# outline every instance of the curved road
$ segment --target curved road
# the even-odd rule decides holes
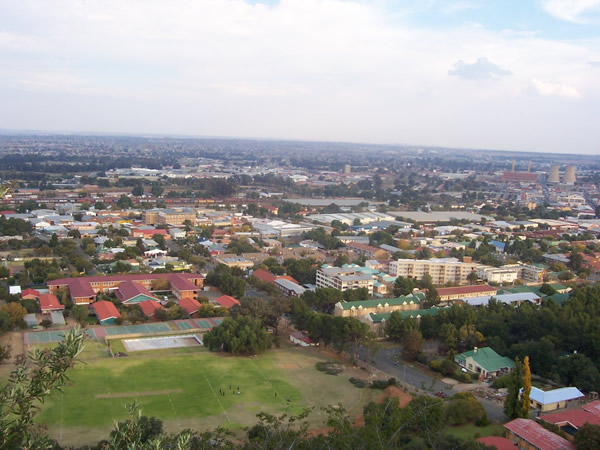
[[[396,378],[400,383],[409,385],[421,391],[428,391],[433,394],[435,392],[442,391],[449,396],[458,392],[452,386],[437,380],[421,371],[413,365],[405,362],[398,358],[400,354],[401,347],[381,349],[375,357],[375,368],[384,372]],[[489,419],[494,421],[503,422],[506,420],[503,410],[503,406],[496,402],[484,399],[478,398],[486,411]],[[359,358],[364,362],[367,358],[368,352],[363,346],[359,350]]]

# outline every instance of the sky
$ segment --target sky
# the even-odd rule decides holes
[[[0,5],[0,129],[81,132],[239,137],[375,143],[548,152],[600,154],[600,0],[73,0],[1,0]]]

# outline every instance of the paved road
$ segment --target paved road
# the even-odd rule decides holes
[[[394,377],[401,383],[410,385],[422,391],[426,390],[432,394],[441,390],[449,396],[457,392],[452,386],[437,380],[421,371],[411,364],[402,361],[397,358],[400,352],[400,347],[382,349],[378,352],[375,358],[375,367],[380,370]],[[504,414],[502,405],[496,402],[479,398],[490,420],[502,422],[506,420]],[[364,361],[367,356],[367,350],[361,347],[359,354],[360,359]]]

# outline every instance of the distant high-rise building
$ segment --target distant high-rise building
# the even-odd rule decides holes
[[[550,169],[550,171],[547,182],[552,183],[559,183],[560,181],[559,170],[559,166],[557,165],[552,165]]]
[[[563,180],[565,184],[574,184],[576,181],[576,166],[567,166],[565,170],[564,179],[565,180]]]
[[[346,174],[350,174],[351,172],[351,166],[349,164],[345,164],[347,165],[344,165],[344,169],[343,173]]]

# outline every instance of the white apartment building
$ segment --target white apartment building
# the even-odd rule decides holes
[[[430,275],[432,279],[433,284],[440,285],[451,282],[459,284],[466,284],[468,275],[472,272],[476,271],[480,264],[471,262],[467,263],[459,261],[457,258],[434,258],[425,260],[400,259],[389,263],[389,273],[394,276],[401,277],[408,277],[419,280],[425,275]]]
[[[477,270],[478,278],[489,282],[501,284],[502,283],[511,283],[518,279],[522,279],[525,283],[537,283],[542,282],[545,271],[544,269],[533,265],[521,264],[513,264],[499,267],[480,266]]]
[[[317,288],[334,288],[343,291],[361,288],[367,288],[370,296],[373,295],[373,283],[374,281],[372,275],[357,270],[351,267],[346,268],[332,267],[322,267],[318,269],[316,276],[316,284]]]

